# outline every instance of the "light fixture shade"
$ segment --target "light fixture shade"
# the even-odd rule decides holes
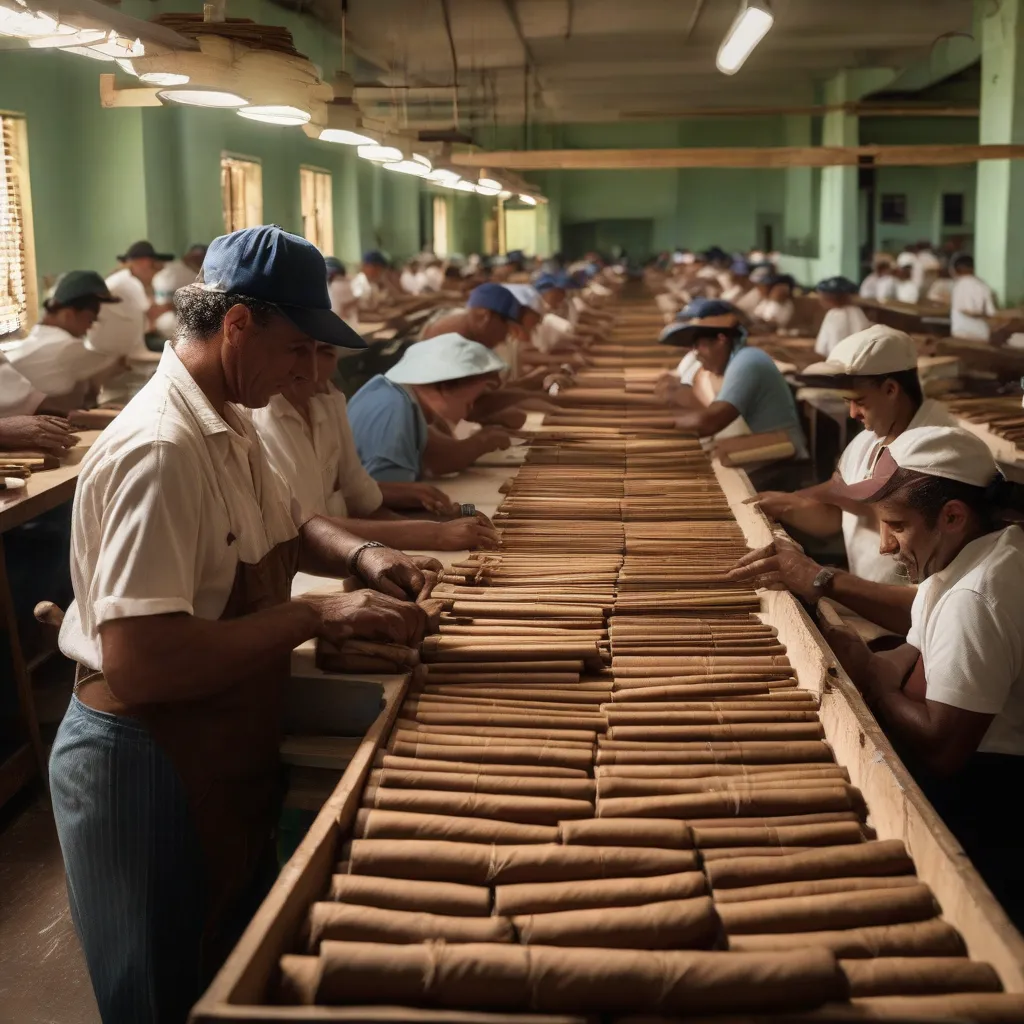
[[[110,62],[116,61],[114,57],[93,47],[83,46],[70,46],[61,48],[63,53],[69,53],[90,58],[96,60]]]
[[[446,168],[436,168],[428,175],[428,179],[439,184],[450,184],[459,181],[462,177],[456,172]]]
[[[165,72],[148,72],[139,76],[140,81],[147,84],[155,86],[176,86],[188,84],[190,80],[189,75]],[[117,62],[123,66],[123,62]]]
[[[475,190],[478,194],[491,197],[499,195],[501,189],[478,184],[475,186]]]
[[[138,39],[132,41],[124,37],[118,36],[115,32],[111,32],[106,40],[90,45],[90,49],[111,59],[127,59],[145,57],[145,45]]]
[[[383,163],[382,167],[386,170],[413,175],[419,177],[426,178],[430,173],[430,167],[422,164],[414,160],[404,160],[400,161]]]
[[[249,105],[237,110],[239,116],[252,120],[282,126],[298,126],[309,122],[312,116],[309,112],[293,106],[283,105]]]
[[[735,74],[743,65],[751,53],[772,27],[774,18],[767,0],[744,0],[742,7],[730,28],[718,51],[716,65],[719,71],[727,75]]]
[[[26,10],[16,11],[6,7],[0,7],[0,35],[26,39],[49,37],[57,35],[71,35],[78,31],[75,27],[61,24],[47,15]]]
[[[529,206],[537,206],[538,204],[536,199],[532,196],[525,194],[520,194],[518,197],[519,201]]]
[[[34,37],[28,40],[31,48],[57,48],[75,46],[85,46],[102,42],[107,39],[107,31],[100,29],[82,29],[45,36]],[[70,26],[61,26],[66,29]]]
[[[449,183],[442,183],[456,190],[473,193],[477,193],[478,189],[478,186],[471,182],[463,179]]]
[[[395,162],[403,160],[403,154],[397,147],[376,144],[359,146],[358,151],[358,156],[371,162],[384,163]]]
[[[501,191],[503,188],[502,184],[498,181],[494,179],[486,177],[482,177],[478,179],[477,184],[484,188],[493,189],[495,194]]]
[[[337,144],[355,146],[368,146],[376,144],[372,138],[350,130],[335,128],[325,128],[319,133],[318,140]]]
[[[245,98],[229,92],[212,90],[172,88],[159,91],[157,97],[164,101],[193,106],[216,108],[234,108],[246,106],[248,102]]]

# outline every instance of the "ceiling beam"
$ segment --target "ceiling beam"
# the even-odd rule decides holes
[[[946,166],[970,164],[988,159],[1024,159],[1024,145],[937,145],[826,147],[703,147],[697,148],[500,151],[463,153],[452,153],[453,165],[474,168],[505,168],[517,170],[714,168],[772,169],[794,167],[865,166]]]

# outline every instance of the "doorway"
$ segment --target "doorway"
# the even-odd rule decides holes
[[[641,262],[654,255],[653,239],[654,233],[654,222],[650,219],[608,219],[562,225],[562,244],[565,255],[571,259],[578,259],[590,250],[606,254],[619,254],[623,249],[631,259]]]

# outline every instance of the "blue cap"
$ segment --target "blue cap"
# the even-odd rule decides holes
[[[521,250],[511,250],[506,255],[506,259],[508,263],[517,262],[523,262],[525,259],[525,253]]]
[[[740,325],[741,315],[734,305],[723,300],[700,298],[693,301],[678,313],[675,320],[664,328],[659,336],[659,343],[687,346],[694,344],[698,328],[716,328],[729,329]]]
[[[572,279],[563,271],[541,273],[533,283],[538,292],[543,292],[548,290],[557,289],[567,290],[573,287]]]
[[[492,311],[504,319],[511,321],[518,321],[521,314],[521,305],[509,289],[500,284],[488,282],[478,286],[470,293],[467,303],[468,308],[480,308]]]
[[[735,259],[731,266],[730,272],[735,275],[744,277],[749,276],[751,269],[749,262],[744,259]]]
[[[343,262],[339,259],[330,255],[329,257],[325,257],[325,264],[328,274],[329,275],[339,273],[345,274],[346,268]]]
[[[327,285],[326,263],[319,250],[308,241],[274,226],[262,226],[238,231],[217,238],[210,244],[197,280],[206,290],[241,295],[272,304],[299,329],[316,341],[351,349],[366,349],[365,340],[332,311]]]
[[[362,263],[370,265],[384,267],[389,267],[390,263],[386,256],[378,250],[371,250],[364,253],[362,257]]]
[[[842,276],[835,276],[823,280],[818,283],[815,289],[818,293],[831,295],[842,294],[853,295],[859,292],[858,285],[849,279]]]

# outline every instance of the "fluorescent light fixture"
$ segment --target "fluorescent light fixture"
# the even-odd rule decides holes
[[[184,74],[157,72],[148,72],[139,76],[140,81],[147,84],[155,86],[175,86],[188,84],[190,80],[189,76]],[[125,63],[131,63],[118,61],[123,68]]]
[[[426,177],[430,180],[439,184],[451,184],[460,180],[461,176],[457,172],[444,168],[436,168]]]
[[[537,200],[533,197],[529,195],[525,194],[520,194],[518,197],[519,201],[529,206],[534,206],[534,207],[538,205]]]
[[[25,39],[42,38],[57,35],[73,35],[77,30],[74,26],[61,24],[47,15],[26,10],[13,10],[7,7],[0,7],[0,34]]]
[[[52,35],[35,37],[28,40],[31,48],[54,48],[74,46],[84,46],[103,41],[107,38],[107,31],[98,29],[83,29]]]
[[[249,105],[237,110],[238,115],[251,120],[282,126],[298,126],[309,122],[312,116],[309,112],[293,106],[283,105]]]
[[[412,160],[402,160],[404,161],[389,162],[382,165],[385,170],[408,174],[424,178],[428,176],[430,172],[428,168],[417,162]]]
[[[716,62],[718,70],[727,75],[735,74],[742,66],[754,49],[772,27],[774,18],[767,0],[743,0],[743,5],[718,51]]]
[[[395,147],[375,144],[359,146],[358,151],[359,157],[378,163],[387,163],[400,161],[404,158],[401,151]]]
[[[492,178],[482,177],[477,182],[478,186],[489,189],[493,189],[495,194],[503,190],[502,183]]]
[[[500,193],[501,189],[478,184],[475,186],[475,190],[478,194],[491,197],[496,196]]]
[[[112,62],[116,59],[108,54],[100,51],[93,47],[75,46],[62,47],[62,52],[74,54],[91,58],[100,61]]]
[[[512,197],[512,192],[504,189],[499,192],[499,199],[506,200]]]
[[[461,191],[475,193],[478,191],[478,186],[473,183],[466,180],[459,180],[449,184],[446,186]]]
[[[322,141],[343,145],[362,146],[375,145],[374,139],[350,130],[334,128],[324,128],[318,137]]]
[[[411,159],[423,167],[425,167],[428,174],[432,169],[432,163],[427,157],[413,152]]]
[[[216,108],[236,108],[248,105],[248,101],[244,98],[233,93],[225,91],[194,89],[181,89],[175,88],[159,91],[157,95],[159,100],[194,106]]]

